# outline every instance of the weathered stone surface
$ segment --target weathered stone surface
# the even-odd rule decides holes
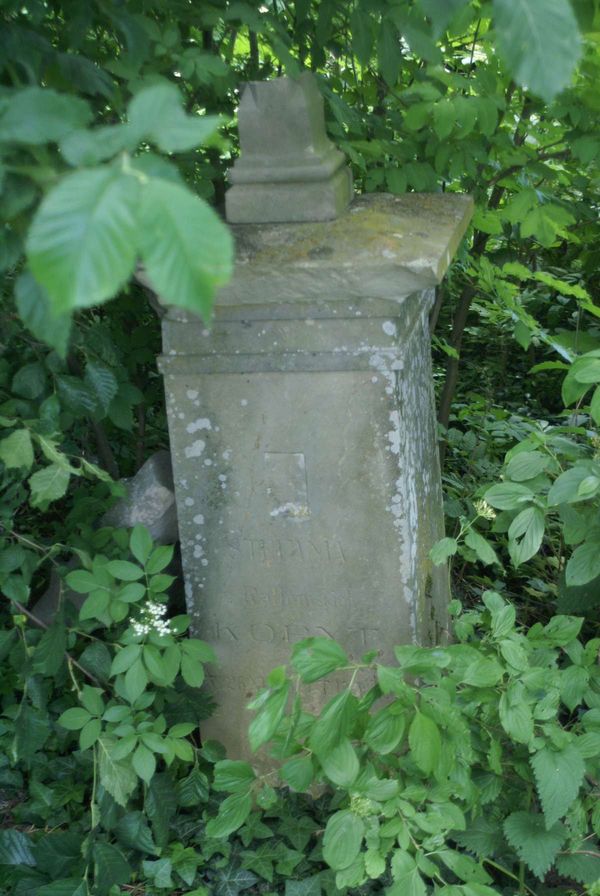
[[[191,315],[172,309],[163,321],[163,355],[159,363],[165,378],[187,600],[197,634],[214,644],[221,663],[211,680],[220,709],[203,729],[204,736],[222,739],[232,757],[248,756],[246,704],[273,667],[288,662],[292,643],[309,635],[329,635],[338,639],[355,658],[375,648],[388,660],[396,643],[430,642],[444,636],[447,623],[447,571],[430,563],[428,549],[444,533],[427,322],[435,282],[439,282],[467,225],[472,205],[467,197],[365,197],[335,223],[235,229],[240,251],[235,276],[220,295],[211,332]],[[314,707],[321,705],[328,688],[314,684]]]
[[[241,155],[229,173],[232,186],[226,193],[226,217],[232,223],[319,221],[333,219],[347,208],[352,196],[352,178],[344,156],[328,139],[325,131],[324,104],[313,74],[305,71],[297,80],[284,77],[264,82],[251,82],[245,87],[238,112]]]
[[[126,488],[127,495],[116,503],[102,518],[100,525],[130,528],[138,524],[144,525],[149,531],[155,541],[164,544],[173,544],[178,540],[177,511],[175,500],[170,452],[162,450],[157,452],[149,458],[133,477],[122,481]]]

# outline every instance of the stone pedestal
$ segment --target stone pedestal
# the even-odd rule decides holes
[[[220,662],[211,679],[219,709],[202,734],[223,741],[231,758],[248,756],[246,705],[273,667],[289,662],[292,643],[313,634],[337,638],[354,658],[373,648],[389,661],[395,644],[432,642],[446,635],[447,572],[428,561],[429,547],[444,534],[427,322],[435,284],[441,280],[472,215],[472,200],[461,195],[411,195],[400,197],[373,195],[357,199],[347,213],[331,223],[236,226],[237,264],[232,282],[220,292],[212,329],[187,313],[171,309],[162,322],[164,353],[159,363],[165,382],[186,593],[195,633],[213,644]],[[325,696],[316,685],[315,704]]]

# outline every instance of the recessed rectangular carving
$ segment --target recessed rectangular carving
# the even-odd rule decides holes
[[[269,514],[271,518],[299,521],[307,520],[310,515],[308,496],[305,458],[304,454],[299,452],[291,453],[265,452],[264,456],[265,472],[265,485],[270,507]]]

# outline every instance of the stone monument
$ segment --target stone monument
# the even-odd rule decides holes
[[[454,194],[362,195],[331,221],[306,222],[318,180],[294,181],[285,189],[285,151],[291,152],[294,177],[299,176],[298,147],[319,167],[312,157],[333,155],[325,142],[321,108],[307,75],[300,83],[307,108],[295,116],[300,133],[261,141],[262,160],[253,156],[247,169],[260,170],[260,178],[243,182],[235,174],[227,208],[248,223],[234,227],[238,256],[233,279],[219,294],[211,329],[188,312],[171,309],[163,319],[163,354],[159,363],[165,382],[186,593],[195,633],[213,644],[220,662],[210,680],[220,708],[203,729],[203,736],[222,740],[232,758],[248,757],[246,705],[272,668],[288,662],[293,642],[313,635],[337,638],[354,658],[376,649],[388,660],[396,643],[429,643],[445,637],[448,594],[447,569],[430,564],[428,549],[444,533],[427,321],[435,285],[441,281],[472,215],[471,198]],[[257,116],[240,116],[242,159],[233,172],[242,172],[246,142],[256,151],[260,134],[275,134],[279,117],[286,121],[287,95],[299,104],[297,83],[282,79],[248,87],[241,106],[250,92]],[[328,218],[340,208],[332,181],[350,182],[339,162],[322,183],[330,187],[327,211],[316,197],[317,218]],[[313,685],[315,707],[321,705],[327,693],[323,682]],[[297,216],[303,223],[272,223]]]

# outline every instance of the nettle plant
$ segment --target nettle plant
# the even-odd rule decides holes
[[[197,770],[197,748],[190,736],[197,732],[199,721],[210,713],[209,701],[197,691],[204,680],[204,665],[215,660],[211,646],[187,635],[190,619],[184,615],[167,618],[167,592],[175,579],[165,571],[174,555],[172,546],[155,546],[147,530],[139,525],[128,534],[123,530],[104,530],[105,552],[91,556],[83,550],[76,551],[83,566],[66,574],[65,584],[82,598],[79,610],[63,599],[55,619],[44,631],[29,624],[37,617],[18,602],[13,608],[12,625],[0,632],[0,660],[3,672],[0,690],[0,790],[9,800],[14,826],[0,832],[0,865],[14,869],[15,892],[79,895],[108,893],[112,885],[129,883],[134,872],[136,853],[159,857],[168,844],[169,824],[178,806],[194,805],[193,794],[200,790],[196,803],[206,798],[207,778]],[[163,857],[163,877],[178,869],[178,856]],[[182,880],[193,881],[193,874],[182,857]]]
[[[482,609],[464,612],[454,603],[456,643],[443,647],[402,646],[395,649],[396,665],[378,662],[372,652],[354,664],[336,642],[314,637],[295,645],[290,666],[272,671],[267,686],[250,705],[257,712],[250,726],[250,742],[255,751],[269,742],[271,755],[280,762],[280,781],[296,792],[329,786],[327,820],[321,839],[322,859],[336,872],[336,886],[343,892],[377,881],[389,896],[497,896],[496,884],[509,889],[502,892],[538,894],[547,875],[590,883],[600,876],[598,777],[600,773],[600,670],[597,663],[600,638],[584,644],[578,639],[582,620],[558,615],[546,625],[536,624],[525,634],[515,625],[515,609],[494,592],[485,592]],[[259,776],[248,762],[224,760],[215,765],[215,787],[230,793],[206,833],[224,837],[241,826],[250,814],[254,796],[259,804],[271,798],[272,776]],[[303,710],[304,688],[334,673],[337,681],[346,672],[349,683],[315,716]],[[362,697],[354,691],[361,678],[365,684]]]
[[[440,564],[458,552],[488,565],[502,565],[494,547],[505,541],[512,564],[516,569],[542,552],[553,570],[552,578],[558,578],[557,592],[560,610],[586,611],[600,603],[600,527],[598,512],[600,505],[600,442],[596,431],[600,421],[600,350],[593,350],[577,357],[570,366],[562,362],[544,362],[538,368],[567,369],[562,388],[562,397],[566,408],[574,407],[573,412],[565,411],[566,423],[555,424],[544,421],[530,421],[517,436],[517,442],[506,454],[499,475],[501,481],[479,491],[482,498],[474,502],[475,517],[460,517],[457,535],[440,540],[431,551],[433,561]],[[593,387],[589,405],[583,403]]]

